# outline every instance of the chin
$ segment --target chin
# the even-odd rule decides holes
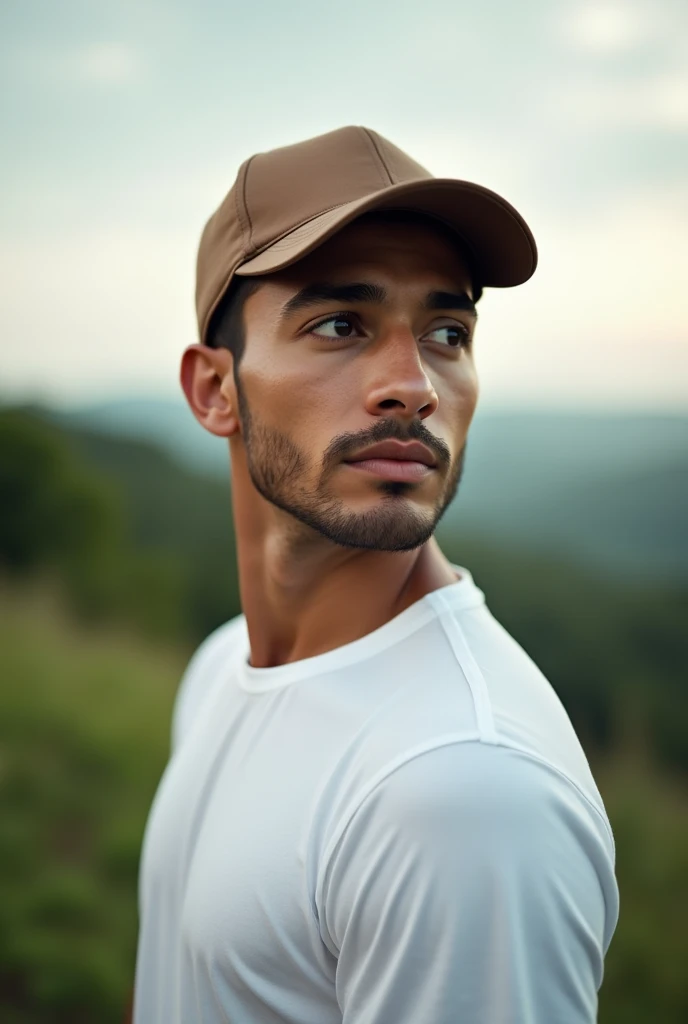
[[[329,515],[320,519],[318,530],[331,540],[342,546],[364,550],[393,551],[408,551],[422,546],[433,534],[438,519],[435,508],[422,508],[397,495],[386,497],[365,510],[340,508],[335,515]]]

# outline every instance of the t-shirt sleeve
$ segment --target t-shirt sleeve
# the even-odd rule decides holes
[[[613,842],[606,818],[573,783],[545,763],[510,748],[474,742],[438,747],[406,761],[382,780],[359,805],[325,863],[318,910],[322,936],[337,958],[336,989],[344,1024],[550,1024],[590,1024],[597,1020],[597,993],[603,977],[603,962],[618,916]]]

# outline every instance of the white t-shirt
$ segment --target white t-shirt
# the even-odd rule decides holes
[[[155,798],[145,836],[140,881],[140,926],[135,999],[135,1024],[588,1024],[596,1020],[604,957],[619,915],[612,834],[601,798],[569,719],[548,681],[520,646],[492,616],[469,571],[459,565],[460,581],[429,594],[374,632],[327,653],[271,669],[251,668],[246,623],[241,616],[219,627],[197,649],[182,680],[174,712],[173,752]]]

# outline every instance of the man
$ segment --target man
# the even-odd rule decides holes
[[[223,625],[202,643],[185,673],[175,707],[172,756],[154,802],[144,844],[135,1008],[136,1024],[583,1024],[595,1020],[604,960],[618,913],[613,840],[600,795],[566,713],[542,673],[490,613],[469,569],[449,564],[432,536],[435,526],[457,489],[478,391],[473,352],[477,300],[485,286],[514,286],[531,277],[537,260],[534,240],[522,217],[505,201],[477,184],[435,178],[396,147],[367,128],[349,127],[249,159],[203,233],[198,258],[197,303],[200,340],[182,355],[181,382],[190,407],[205,430],[228,439],[243,615]]]

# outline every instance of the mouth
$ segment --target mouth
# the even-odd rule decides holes
[[[402,442],[394,440],[388,440],[365,449],[346,460],[345,464],[357,471],[371,474],[383,479],[399,482],[420,482],[436,468],[436,460],[430,449],[418,442]]]

